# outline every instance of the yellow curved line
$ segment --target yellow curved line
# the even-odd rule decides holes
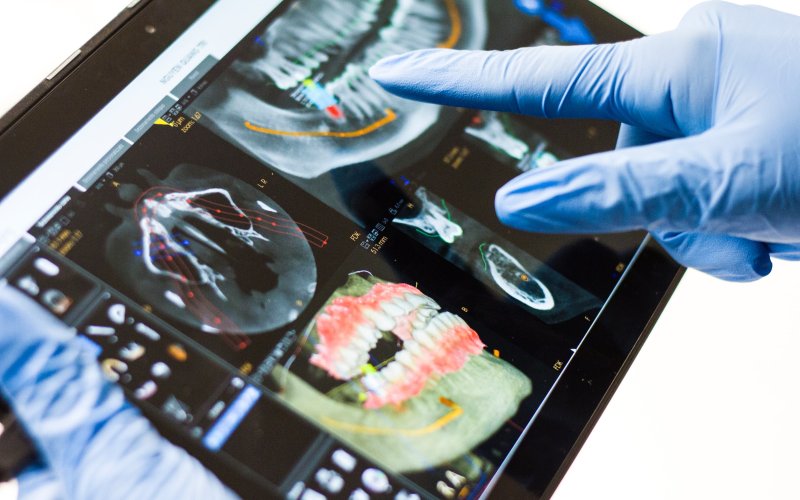
[[[457,44],[461,37],[463,29],[461,15],[455,0],[444,0],[451,22],[451,32],[449,37],[444,41],[438,45],[438,48],[453,48]]]
[[[397,119],[397,115],[390,107],[384,110],[385,116],[379,120],[363,128],[357,130],[345,132],[327,131],[286,131],[270,129],[255,125],[248,121],[244,121],[244,126],[251,131],[272,135],[295,137],[323,137],[346,138],[357,138],[369,134],[390,123]]]
[[[462,416],[464,412],[462,408],[454,402],[441,396],[440,402],[447,407],[451,409],[451,411],[431,424],[422,428],[416,429],[401,429],[381,428],[371,427],[337,421],[326,417],[322,417],[323,424],[339,429],[355,433],[371,435],[395,435],[397,434],[412,437],[429,434],[444,427],[444,426]]]

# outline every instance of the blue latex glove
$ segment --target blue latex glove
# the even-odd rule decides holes
[[[29,467],[19,478],[19,498],[69,498],[73,499],[106,498],[236,498],[233,494],[195,459],[160,436],[139,411],[126,401],[120,388],[105,380],[95,358],[74,337],[74,333],[53,318],[37,304],[13,289],[0,286],[0,389],[38,448],[45,464]]]
[[[617,151],[568,160],[553,167],[523,174],[500,190],[495,201],[499,217],[509,225],[529,231],[587,233],[648,229],[679,262],[725,279],[748,282],[769,274],[772,266],[770,255],[800,260],[800,54],[800,18],[759,7],[741,7],[722,2],[708,2],[691,10],[675,31],[619,44],[570,47],[540,47],[501,52],[424,50],[384,59],[371,69],[371,75],[388,90],[402,96],[446,105],[514,112],[547,117],[584,117],[610,119],[623,122]]]

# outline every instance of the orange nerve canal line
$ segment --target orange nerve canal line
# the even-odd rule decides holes
[[[461,15],[455,0],[444,0],[451,22],[451,32],[448,38],[437,46],[439,48],[445,48],[447,49],[455,47],[461,37],[463,28],[462,27],[462,22]]]
[[[447,398],[441,397],[440,402],[443,406],[449,407],[451,411],[428,426],[416,429],[396,429],[371,427],[341,422],[325,417],[322,418],[322,422],[326,425],[339,429],[355,433],[370,435],[402,435],[412,437],[426,435],[434,432],[442,428],[446,425],[462,416],[464,412],[460,406]]]
[[[344,132],[332,131],[286,131],[270,129],[258,126],[248,121],[243,122],[246,129],[263,134],[272,135],[294,137],[323,137],[346,138],[358,138],[369,134],[389,124],[397,119],[397,114],[390,107],[384,110],[385,116],[379,120],[363,128],[357,130]]]

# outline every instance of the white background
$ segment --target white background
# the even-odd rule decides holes
[[[689,271],[629,373],[555,495],[555,499],[766,498],[800,498],[800,391],[796,388],[800,377],[800,264],[777,263],[771,276],[755,284],[728,284]],[[0,114],[14,103],[127,4],[129,0],[0,0]],[[698,2],[691,0],[596,0],[601,5],[646,33],[665,31],[675,26],[687,9]],[[800,14],[800,3],[796,0],[763,0],[738,3],[757,3]]]

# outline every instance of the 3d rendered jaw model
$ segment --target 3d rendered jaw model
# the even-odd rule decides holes
[[[121,280],[157,312],[208,333],[224,335],[237,348],[244,348],[248,342],[244,335],[274,330],[292,322],[305,308],[316,290],[316,267],[311,245],[323,248],[329,238],[315,229],[296,222],[274,201],[256,189],[237,179],[202,167],[183,165],[176,168],[163,180],[144,170],[138,171],[149,187],[127,184],[120,187],[119,194],[130,208],[106,207],[123,221],[109,236],[106,245],[106,255]]]
[[[440,107],[398,98],[382,90],[368,75],[368,69],[382,57],[417,49],[437,47],[476,49],[484,47],[487,31],[484,0],[298,0],[257,39],[249,53],[238,60],[200,96],[192,109],[205,115],[204,124],[233,143],[282,172],[307,179],[316,177],[337,167],[365,162],[390,154],[415,140],[434,124],[439,116]]]
[[[370,276],[352,275],[327,303],[307,331],[308,339],[305,350],[311,364],[319,369],[318,380],[300,376],[281,367],[274,373],[283,390],[280,395],[287,403],[363,453],[396,472],[411,472],[454,463],[493,434],[516,413],[522,400],[531,393],[531,380],[508,363],[487,353],[479,336],[459,316],[443,311],[437,303],[411,285],[387,283]],[[324,392],[318,389],[321,381],[333,388]]]

